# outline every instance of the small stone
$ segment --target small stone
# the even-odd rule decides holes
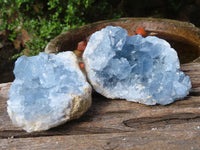
[[[176,100],[181,99],[187,95],[191,87],[191,82],[188,76],[187,76],[180,70],[180,63],[176,52],[167,41],[154,36],[148,36],[144,38],[140,35],[136,35],[129,37],[126,30],[119,27],[107,26],[107,27],[92,34],[83,55],[83,59],[88,78],[95,90],[106,97],[114,99],[116,98],[125,99],[129,101],[137,102],[149,105],[161,104],[164,105],[169,104]]]
[[[142,27],[140,27],[136,29],[135,33],[140,35],[144,37],[148,36],[147,35],[147,34],[144,28]]]
[[[87,111],[91,104],[91,87],[86,80],[85,76],[84,76],[79,67],[76,57],[74,53],[69,51],[67,52],[63,52],[56,55],[54,54],[49,54],[41,53],[37,56],[30,57],[22,56],[15,61],[14,75],[15,73],[15,79],[9,91],[9,99],[7,102],[8,105],[7,110],[10,117],[14,124],[22,128],[28,132],[30,132],[46,130],[64,123],[70,120],[80,117],[83,113]]]
[[[84,51],[86,47],[87,43],[88,42],[82,41],[78,43],[77,50]]]

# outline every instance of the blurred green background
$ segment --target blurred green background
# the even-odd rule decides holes
[[[191,22],[196,26],[200,28],[200,0],[33,0],[35,1],[27,0],[1,0],[0,3],[0,73],[1,82],[11,81],[14,77],[9,75],[13,68],[13,64],[16,58],[24,54],[29,56],[36,55],[45,48],[46,44],[56,36],[65,31],[90,23],[101,20],[110,19],[114,19],[124,17],[144,17],[165,18]]]

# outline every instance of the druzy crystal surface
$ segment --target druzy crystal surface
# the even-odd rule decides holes
[[[49,54],[41,53],[37,56],[30,57],[22,56],[15,61],[14,75],[15,73],[15,79],[9,91],[9,97],[7,110],[10,117],[14,124],[15,124],[29,132],[37,131],[46,130],[50,128],[64,123],[69,120],[80,117],[89,107],[91,103],[91,87],[87,82],[85,77],[79,68],[76,57],[72,52],[63,52],[56,55],[54,54]]]
[[[191,82],[188,76],[187,76],[180,70],[180,63],[176,52],[167,41],[154,36],[141,37],[141,35],[127,36],[127,31],[119,27],[107,26],[107,27],[92,34],[83,55],[83,59],[89,80],[92,85],[97,92],[109,98],[118,98],[150,105],[160,104],[164,105],[169,104],[176,100],[183,98],[188,94],[191,87]]]

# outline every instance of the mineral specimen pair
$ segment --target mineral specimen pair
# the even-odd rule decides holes
[[[185,76],[183,72],[179,71],[180,65],[176,51],[164,40],[151,36],[144,38],[141,35],[127,36],[127,31],[119,27],[108,26],[105,28],[96,32],[91,36],[83,55],[83,60],[90,85],[86,80],[86,78],[79,68],[76,56],[71,52],[63,52],[56,55],[41,53],[37,56],[30,57],[22,56],[16,62],[14,72],[16,78],[13,83],[10,89],[7,111],[14,124],[16,124],[29,132],[46,130],[66,122],[66,121],[80,117],[83,113],[87,111],[91,104],[91,84],[97,92],[109,98],[118,98],[150,105],[160,104],[165,105],[171,103],[175,100],[183,98],[188,94],[191,87],[191,83],[189,77]]]

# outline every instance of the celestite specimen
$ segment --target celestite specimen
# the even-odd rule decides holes
[[[141,35],[127,36],[127,31],[119,27],[107,26],[107,27],[92,34],[83,55],[83,59],[89,80],[92,85],[97,92],[109,98],[116,98],[125,99],[129,101],[137,102],[149,105],[161,104],[164,105],[169,104],[176,100],[183,98],[188,94],[191,87],[191,82],[188,76],[187,76],[180,70],[180,63],[176,51],[170,47],[170,44],[164,40],[154,36],[149,36],[144,39]]]
[[[72,52],[63,52],[56,55],[54,54],[49,54],[41,53],[37,56],[30,57],[22,56],[15,61],[14,75],[15,73],[15,79],[9,91],[9,99],[7,102],[8,105],[7,110],[10,117],[14,124],[22,128],[28,132],[47,130],[48,129],[64,123],[67,121],[80,117],[83,113],[87,111],[91,104],[91,87],[86,80],[78,65],[76,57]]]

